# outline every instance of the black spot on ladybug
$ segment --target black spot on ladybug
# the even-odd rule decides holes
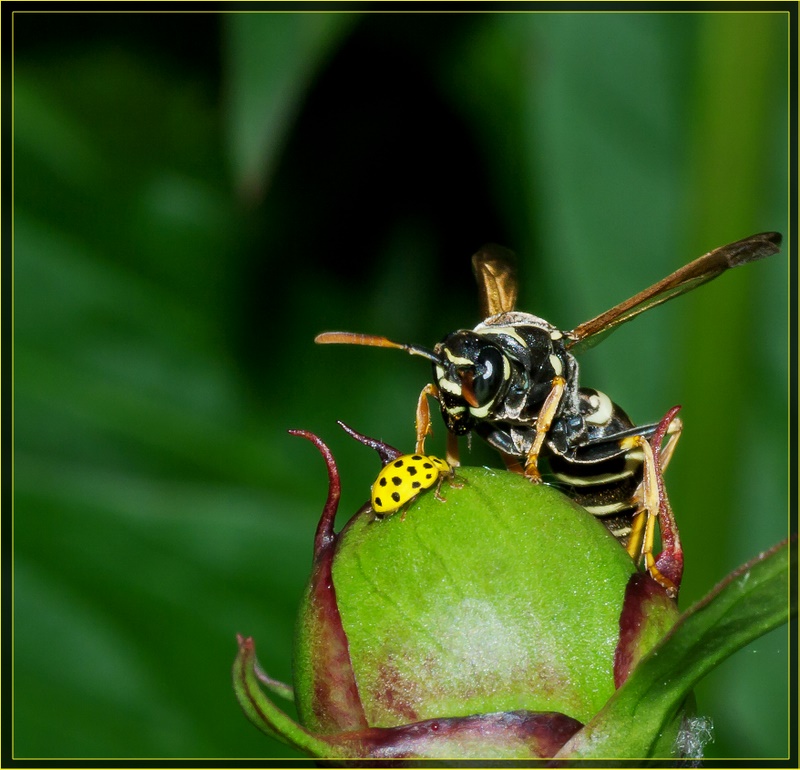
[[[426,474],[426,479],[432,479],[434,475],[435,474],[430,473],[428,474]]]
[[[429,462],[425,462],[423,465],[424,468],[429,469],[433,468],[433,465]]]
[[[413,476],[417,474],[417,472],[418,472],[416,468],[412,466],[407,467],[407,472],[409,476]]]
[[[403,467],[404,463],[403,459],[398,459],[393,463],[393,467],[397,467],[398,468]]]
[[[421,483],[417,481],[413,481],[415,482],[412,482],[412,488],[416,489],[421,487]]]
[[[401,498],[400,499],[400,494],[397,492],[393,492],[391,496],[393,501],[397,503],[399,503]]]
[[[399,486],[402,484],[402,480],[399,476],[395,476],[391,478],[392,482],[395,486]]]
[[[382,477],[379,481],[379,485],[383,487],[384,486],[386,486],[387,482],[386,478],[384,477]]]
[[[423,457],[419,455],[413,455],[412,458],[415,461],[419,461],[423,459]]]
[[[383,504],[381,498],[377,497],[375,499],[376,506],[383,507]]]

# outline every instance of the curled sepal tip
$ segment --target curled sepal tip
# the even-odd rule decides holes
[[[341,484],[337,466],[329,447],[318,437],[309,431],[297,429],[287,431],[292,435],[305,438],[313,443],[322,455],[325,462],[329,480],[328,496],[316,531],[314,543],[314,558],[319,559],[323,551],[335,542],[334,523],[341,493]]]
[[[337,424],[349,435],[361,443],[375,450],[378,454],[384,466],[401,456],[403,453],[399,450],[381,441],[369,437],[356,431],[341,421],[337,421]]]
[[[239,650],[233,666],[233,683],[237,700],[247,716],[254,725],[270,736],[285,743],[306,754],[319,757],[337,756],[337,748],[322,738],[314,735],[293,720],[270,701],[260,688],[256,668],[255,646],[252,638],[238,636]]]

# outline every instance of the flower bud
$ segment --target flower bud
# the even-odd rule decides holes
[[[457,467],[454,479],[445,479],[438,493],[431,488],[416,496],[404,511],[378,518],[368,503],[335,535],[333,525],[339,494],[339,476],[328,448],[312,434],[297,432],[313,441],[327,459],[330,491],[315,538],[312,575],[299,612],[295,649],[295,700],[303,729],[285,739],[307,752],[330,757],[551,757],[603,707],[639,660],[670,628],[678,616],[676,604],[650,576],[639,572],[629,555],[599,520],[549,485],[535,484],[515,473],[474,467]],[[238,693],[264,718],[244,674]]]

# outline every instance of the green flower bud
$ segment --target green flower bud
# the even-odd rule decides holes
[[[401,512],[378,518],[368,503],[335,535],[333,525],[339,494],[339,476],[328,448],[312,434],[297,432],[314,442],[327,460],[330,492],[315,538],[312,575],[299,614],[295,650],[295,701],[302,726],[276,722],[255,687],[253,642],[244,640],[237,670],[237,692],[246,711],[261,728],[318,757],[551,757],[603,708],[643,655],[669,630],[679,616],[675,602],[649,575],[639,572],[627,552],[601,522],[551,486],[534,484],[517,473],[459,466],[453,479],[446,479],[437,495],[432,488],[421,493]],[[670,746],[681,725],[676,717],[658,745]]]

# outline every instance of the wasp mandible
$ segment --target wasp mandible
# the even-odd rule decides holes
[[[424,440],[430,429],[428,395],[438,399],[448,432],[447,463],[458,466],[457,437],[474,432],[499,451],[509,469],[521,472],[537,484],[542,480],[538,462],[545,457],[553,480],[571,497],[602,521],[635,559],[650,558],[657,512],[643,491],[655,472],[650,442],[659,422],[637,425],[604,392],[579,386],[579,368],[575,355],[594,345],[615,328],[647,310],[704,284],[730,269],[780,252],[781,234],[766,232],[714,249],[641,292],[570,331],[560,330],[538,316],[515,310],[517,295],[516,261],[513,253],[497,245],[486,245],[472,257],[485,319],[473,329],[453,331],[431,349],[394,342],[384,337],[344,332],[326,332],[316,336],[316,343],[351,344],[401,349],[432,361],[434,382],[424,387],[417,404],[417,453],[424,454]],[[662,472],[670,460],[681,431],[681,422],[675,417],[667,432],[666,446],[660,452]],[[667,580],[649,570],[663,586]]]

